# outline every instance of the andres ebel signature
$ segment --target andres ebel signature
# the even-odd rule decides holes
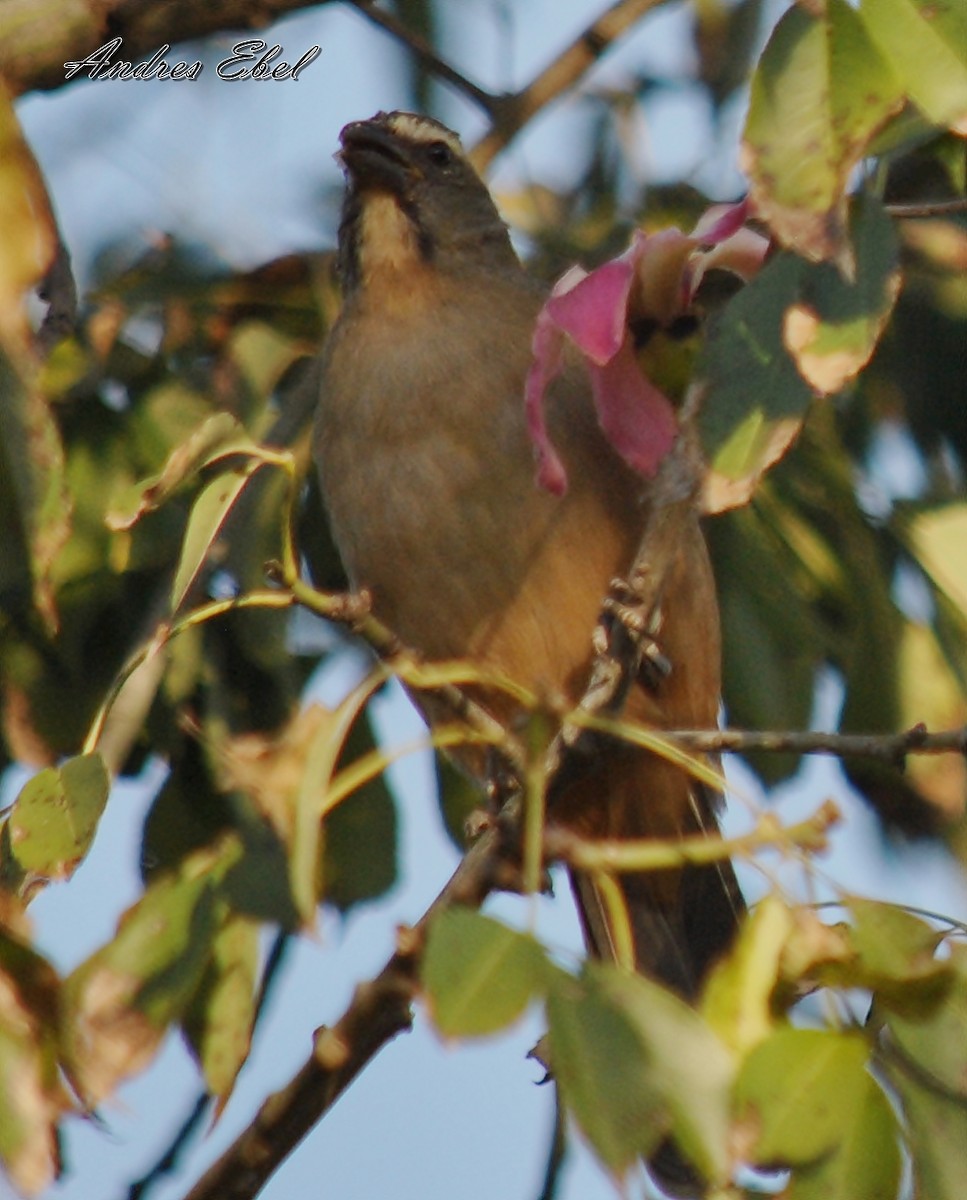
[[[123,38],[117,36],[82,59],[64,63],[66,80],[85,74],[92,80],[171,80],[196,80],[204,70],[201,60],[169,62],[164,56],[170,51],[170,44],[161,45],[149,58],[133,62],[115,57],[121,49]],[[253,39],[240,41],[233,46],[232,54],[219,62],[214,69],[219,78],[230,82],[250,80],[298,81],[301,72],[320,56],[321,46],[310,46],[294,64],[281,59],[285,51],[281,45],[270,46],[265,41]]]

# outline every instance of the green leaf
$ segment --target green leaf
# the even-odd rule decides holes
[[[852,896],[846,903],[853,919],[852,939],[862,972],[862,983],[875,992],[877,1002],[899,1012],[914,1015],[936,1006],[953,980],[949,962],[936,958],[936,951],[944,936],[926,922],[894,905]]]
[[[847,1114],[835,1152],[813,1165],[801,1167],[794,1172],[785,1196],[790,1200],[887,1200],[896,1200],[901,1177],[901,1158],[897,1120],[889,1101],[872,1077],[868,1076],[857,1088],[853,1106]]]
[[[872,40],[889,63],[909,97],[936,125],[954,128],[962,134],[967,133],[967,8],[957,0],[941,3],[930,0],[861,0],[860,15]]]
[[[940,1003],[927,1010],[885,1008],[881,1012],[888,1035],[883,1056],[892,1084],[901,1101],[917,1195],[934,1200],[961,1200],[967,1190],[967,1084],[967,947],[955,942],[950,948],[949,962],[954,974],[951,982]]]
[[[647,978],[606,965],[589,964],[588,973],[603,997],[630,1020],[644,1058],[648,1090],[654,1087],[661,1096],[670,1118],[670,1132],[685,1155],[709,1180],[723,1182],[730,1171],[730,1093],[735,1071],[735,1060],[730,1050],[698,1013],[672,993]]]
[[[531,936],[513,931],[503,924],[469,909],[453,908],[439,914],[431,924],[423,962],[422,983],[433,1020],[441,1034],[447,1037],[471,1037],[488,1035],[504,1028],[519,1018],[533,999],[542,992],[552,971],[541,946]]]
[[[324,824],[321,893],[325,901],[344,913],[358,903],[375,899],[386,894],[396,883],[398,838],[396,805],[383,773],[363,785],[328,813]],[[344,768],[376,748],[370,724],[365,714],[351,727],[339,764]]]
[[[892,223],[881,207],[860,197],[850,215],[850,239],[852,270],[846,279],[837,267],[822,263],[804,275],[802,299],[788,308],[783,317],[783,340],[804,379],[822,396],[839,392],[869,361],[894,305],[899,288],[898,251]]]
[[[836,1150],[864,1098],[870,1077],[866,1071],[870,1048],[860,1034],[786,1028],[775,1033],[751,1052],[741,1069],[736,1088],[736,1114],[749,1135],[751,1162],[760,1167],[807,1165]]]
[[[4,235],[0,244],[0,342],[9,354],[27,350],[31,339],[25,299],[26,293],[40,284],[52,262],[57,248],[56,227],[42,174],[21,130],[13,104],[4,86],[0,92],[0,223]]]
[[[18,1191],[24,1195],[36,1195],[52,1184],[59,1173],[60,1162],[57,1141],[56,1121],[65,1105],[56,1080],[56,1072],[44,1051],[19,1025],[27,1014],[9,1007],[0,1018],[0,1161]]]
[[[58,620],[51,577],[55,561],[71,535],[71,504],[65,482],[64,451],[51,408],[37,385],[35,364],[24,355],[16,365],[0,344],[0,479],[0,515],[5,533],[1,582],[18,591],[29,580],[35,606],[50,634],[57,630]]]
[[[335,772],[352,729],[382,678],[377,671],[362,680],[334,710],[310,710],[299,719],[306,723],[315,711],[319,714],[313,728],[307,725],[310,735],[305,749],[304,766],[293,800],[294,817],[290,855],[290,878],[293,898],[305,924],[312,924],[319,897],[321,867],[323,863],[324,819],[328,814],[328,796]]]
[[[9,817],[9,848],[21,871],[34,879],[68,879],[89,850],[108,798],[110,783],[108,772],[100,755],[95,753],[73,757],[58,768],[46,768],[33,777],[23,788]]]
[[[827,263],[811,264],[790,253],[779,254],[734,298],[711,325],[700,369],[708,390],[699,417],[700,438],[711,468],[704,499],[705,510],[713,512],[746,502],[762,474],[783,456],[798,432],[813,394],[828,394],[844,387],[870,359],[895,300],[898,284],[896,245],[891,222],[873,202],[858,200],[849,219],[851,275],[845,278],[839,268]]]
[[[192,479],[203,469],[224,458],[239,454],[251,454],[257,450],[257,446],[236,419],[229,413],[218,413],[207,418],[179,445],[172,451],[160,473],[138,485],[127,504],[115,508],[107,517],[108,527],[117,530],[130,528],[141,516],[159,507],[179,486]]]
[[[807,725],[811,712],[814,683],[824,650],[822,626],[810,601],[811,592],[800,564],[795,561],[793,519],[784,506],[777,505],[768,480],[757,492],[754,503],[708,523],[708,537],[719,587],[722,630],[724,697],[730,723],[744,728],[800,729]],[[795,755],[762,754],[742,756],[769,786],[789,777],[798,769],[800,758]]]
[[[71,1106],[59,1082],[57,1045],[59,980],[50,964],[17,938],[0,929],[0,989],[4,998],[0,1010],[0,1161],[19,1193],[35,1196],[53,1182],[59,1172],[60,1159],[57,1141],[57,1120]]]
[[[792,255],[783,253],[776,256],[729,304],[710,328],[699,372],[708,384],[707,397],[698,417],[701,441],[713,473],[712,500],[706,499],[706,511],[717,511],[747,500],[761,474],[783,455],[799,429],[813,394],[786,350],[782,337],[784,313],[799,300],[803,262]]]
[[[149,1065],[170,1025],[182,1016],[198,987],[212,952],[213,940],[220,921],[219,892],[225,874],[239,856],[242,843],[230,837],[214,848],[198,851],[185,860],[177,871],[157,879],[123,916],[114,939],[81,964],[65,981],[67,1055],[73,1075],[88,1102],[97,1103],[111,1094],[123,1079]]]
[[[257,460],[250,460],[240,467],[221,472],[204,487],[193,504],[171,593],[171,612],[177,612],[217,538],[230,510],[261,463]]]
[[[881,1014],[892,1037],[902,1052],[935,1082],[938,1091],[951,1093],[947,1102],[967,1105],[967,946],[953,943],[950,948],[949,964],[952,976],[939,1001],[928,1008],[890,1004]]]
[[[439,808],[446,832],[458,850],[462,853],[468,848],[467,823],[475,812],[479,812],[484,801],[481,789],[442,752],[436,751],[434,756]]]
[[[905,543],[920,565],[931,577],[935,584],[967,615],[967,502],[959,501],[910,515],[901,525]]]
[[[850,173],[863,155],[872,136],[902,104],[902,93],[894,76],[869,39],[864,26],[846,0],[828,0],[820,16],[803,5],[794,5],[785,13],[774,30],[753,77],[742,159],[749,176],[755,208],[784,244],[813,260],[837,258],[843,265],[850,260],[846,240],[846,188]]]
[[[710,1026],[729,1047],[740,1054],[745,1054],[766,1038],[776,1026],[771,1001],[779,979],[782,953],[793,930],[793,913],[777,895],[768,894],[752,911],[742,925],[737,939],[725,959],[716,965],[703,991],[701,1011]]]
[[[214,937],[211,957],[183,1022],[183,1029],[193,1054],[200,1065],[208,1092],[217,1099],[216,1114],[222,1111],[232,1092],[238,1073],[248,1056],[256,1010],[256,978],[259,959],[259,924],[246,917],[233,914]]]
[[[616,1174],[623,1174],[641,1154],[651,1154],[670,1130],[671,1119],[635,1023],[621,1007],[615,1005],[587,975],[577,980],[564,975],[554,981],[547,998],[551,1068],[566,1102],[603,1165]]]

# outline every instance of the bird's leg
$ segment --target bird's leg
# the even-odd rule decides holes
[[[670,675],[672,668],[671,660],[663,653],[658,639],[662,618],[660,607],[643,606],[640,598],[627,580],[618,577],[611,582],[608,596],[604,600],[598,626],[595,631],[594,646],[596,654],[607,655],[617,660],[629,682],[636,678],[653,693],[657,693],[661,685]]]

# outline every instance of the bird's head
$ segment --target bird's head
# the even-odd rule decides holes
[[[353,122],[342,129],[339,159],[348,179],[340,229],[340,270],[346,291],[384,281],[387,272],[406,273],[429,266],[439,270],[457,272],[482,265],[489,268],[517,266],[506,228],[487,189],[466,156],[457,135],[433,118],[402,112],[380,113],[369,120]]]

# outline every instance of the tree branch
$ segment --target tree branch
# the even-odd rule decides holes
[[[634,24],[668,0],[617,0],[576,37],[544,70],[519,92],[499,97],[494,110],[489,110],[493,123],[491,129],[473,149],[470,156],[476,168],[482,172],[517,134],[535,115],[569,89],[596,63],[613,43]]]
[[[358,986],[348,1008],[336,1024],[316,1032],[313,1051],[287,1087],[266,1099],[251,1124],[187,1194],[185,1200],[251,1200],[285,1158],[324,1115],[352,1081],[387,1042],[411,1026],[411,1005],[416,993],[419,958],[429,923],[441,910],[455,904],[477,907],[498,884],[503,851],[502,826],[495,825],[481,836],[464,857],[452,878],[415,927],[401,932],[396,951],[373,980]]]
[[[552,827],[547,830],[544,844],[548,856],[581,870],[615,872],[680,868],[687,864],[704,865],[739,856],[749,856],[763,849],[787,850],[794,848],[810,853],[820,853],[827,848],[829,831],[840,819],[839,810],[833,801],[827,799],[811,817],[792,826],[784,827],[772,813],[765,813],[751,832],[730,839],[695,835],[673,840],[649,839],[590,841],[564,828]]]
[[[930,733],[923,724],[918,724],[905,731],[893,734],[877,735],[845,734],[817,732],[747,731],[733,729],[682,731],[662,731],[661,737],[684,748],[700,753],[741,753],[764,752],[831,755],[841,757],[862,757],[886,760],[900,767],[909,753],[926,754],[956,753],[967,757],[967,728]]]
[[[442,58],[427,40],[409,29],[395,15],[379,8],[373,0],[347,0],[348,4],[371,22],[384,30],[408,48],[425,69],[451,85],[477,104],[493,119],[502,103],[501,98],[480,87]]]

